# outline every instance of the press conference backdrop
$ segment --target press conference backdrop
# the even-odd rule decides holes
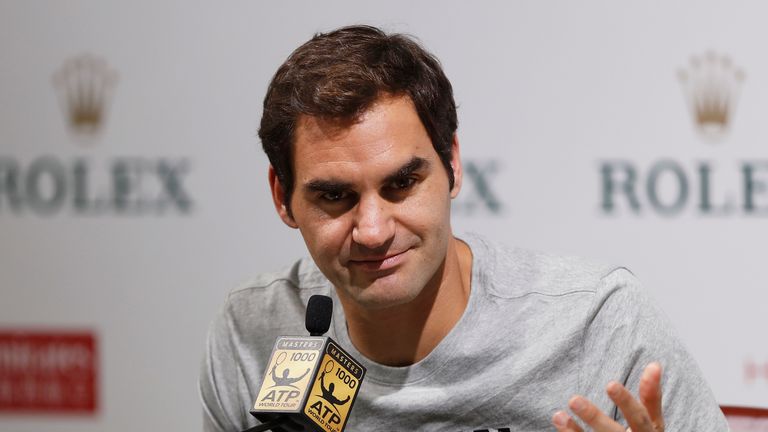
[[[508,244],[628,266],[639,276],[699,363],[720,404],[768,407],[768,359],[765,268],[768,231],[768,53],[767,5],[758,1],[674,2],[549,1],[545,2],[228,2],[0,2],[0,368],[0,429],[11,431],[73,431],[196,430],[202,425],[196,383],[207,327],[229,290],[254,273],[277,269],[306,253],[300,235],[282,224],[273,211],[266,181],[267,162],[256,134],[265,90],[272,74],[290,52],[316,32],[354,23],[367,23],[415,35],[440,58],[456,92],[465,182],[453,209],[455,232],[476,231]]]

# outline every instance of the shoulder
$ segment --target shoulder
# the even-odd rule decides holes
[[[514,298],[534,295],[547,297],[582,296],[593,298],[609,296],[613,290],[627,288],[633,291],[639,287],[637,279],[631,271],[625,267],[612,264],[601,263],[578,257],[557,255],[526,249],[506,246],[477,235],[466,235],[466,240],[473,252],[473,271],[489,295],[504,298]]]
[[[272,272],[262,273],[252,277],[231,291],[228,297],[235,297],[246,296],[255,292],[260,295],[267,294],[277,288],[287,287],[296,290],[306,290],[319,289],[325,287],[328,282],[310,258],[305,257],[278,271]]]
[[[227,321],[234,321],[248,324],[242,327],[262,331],[266,328],[281,328],[287,332],[296,326],[302,327],[304,313],[309,297],[314,294],[329,294],[331,288],[330,284],[311,259],[303,258],[278,271],[256,275],[232,290],[228,295],[219,317],[225,316]]]

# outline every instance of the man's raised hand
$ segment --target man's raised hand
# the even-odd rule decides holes
[[[610,382],[606,388],[607,394],[621,411],[632,432],[664,432],[664,426],[661,402],[662,398],[661,389],[661,380],[662,370],[659,363],[654,362],[645,367],[641,378],[639,388],[639,398],[637,399],[621,384],[614,381]],[[569,408],[595,432],[625,432],[624,427],[605,414],[591,402],[582,396],[576,395],[569,400]],[[559,432],[583,432],[582,428],[565,411],[559,411],[554,414],[552,421]]]

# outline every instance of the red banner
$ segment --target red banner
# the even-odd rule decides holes
[[[0,329],[0,412],[33,413],[74,413],[91,414],[97,411],[97,380],[98,362],[96,336],[91,332],[43,331],[32,331]]]

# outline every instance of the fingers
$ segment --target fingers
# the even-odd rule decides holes
[[[644,405],[650,416],[651,420],[657,428],[657,430],[663,430],[664,424],[662,414],[662,398],[661,377],[662,373],[661,364],[654,362],[646,366],[641,377],[639,388],[639,394],[640,402]]]
[[[606,389],[608,395],[614,402],[621,411],[633,432],[657,432],[649,414],[644,405],[639,402],[626,388],[617,382],[614,381],[609,383]]]
[[[580,418],[596,432],[625,432],[625,429],[619,424],[614,421],[591,402],[582,396],[573,396],[568,403],[570,409]],[[581,431],[581,429],[573,429],[576,431]]]
[[[617,382],[611,382],[606,388],[607,394],[621,411],[629,426],[626,432],[660,432],[664,430],[664,424],[662,414],[662,399],[661,380],[662,370],[659,363],[654,362],[645,367],[640,382],[639,399],[635,398],[624,386]],[[624,427],[617,423],[584,397],[575,395],[568,403],[570,409],[595,432],[625,432]],[[582,428],[565,412],[559,411],[552,417],[552,422],[559,432],[583,432]]]
[[[553,424],[559,432],[583,432],[582,428],[577,424],[575,422],[568,414],[563,411],[559,411],[554,414],[552,421]]]

